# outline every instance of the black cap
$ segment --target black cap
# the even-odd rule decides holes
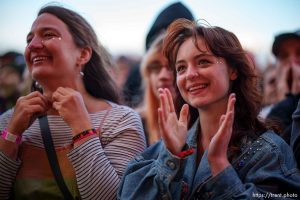
[[[10,51],[0,56],[0,67],[10,67],[17,71],[19,74],[21,78],[26,66],[25,59],[23,55],[20,53],[14,51]]]
[[[294,32],[288,32],[280,34],[276,36],[274,41],[273,44],[272,48],[272,52],[275,56],[276,57],[278,56],[280,49],[281,46],[283,42],[288,41],[286,40],[294,38],[296,39],[300,39],[300,29]]]
[[[151,44],[160,33],[168,27],[171,23],[177,19],[182,18],[188,19],[190,20],[194,20],[194,18],[190,10],[180,2],[177,2],[170,5],[160,12],[149,31],[146,37],[146,50],[148,50]]]

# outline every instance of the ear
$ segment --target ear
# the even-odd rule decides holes
[[[232,67],[229,73],[231,74],[229,74],[230,80],[236,80],[238,76],[238,74],[237,69],[234,69]]]
[[[80,54],[77,60],[77,64],[80,66],[82,66],[86,64],[88,62],[89,62],[90,59],[92,55],[92,51],[91,47],[85,47],[80,49]]]

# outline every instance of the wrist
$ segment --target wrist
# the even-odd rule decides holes
[[[84,139],[90,136],[97,134],[97,133],[96,129],[92,128],[88,129],[87,129],[73,136],[73,139],[72,137],[73,144],[75,144]]]
[[[22,135],[12,134],[14,133],[9,132],[7,128],[6,128],[2,131],[1,138],[5,140],[19,145],[22,141]]]

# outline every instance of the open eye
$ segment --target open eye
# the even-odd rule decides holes
[[[186,70],[186,66],[181,64],[176,66],[176,70],[177,74],[181,74]]]
[[[209,65],[213,62],[211,62],[207,59],[202,58],[198,60],[197,61],[197,65],[201,67],[208,67],[208,65]]]

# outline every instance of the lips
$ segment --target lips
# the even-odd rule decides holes
[[[209,84],[196,84],[192,85],[188,87],[187,86],[187,91],[191,93],[194,93],[199,92],[208,87]]]
[[[37,64],[47,60],[50,58],[46,56],[36,56],[34,57],[33,57],[31,61],[33,64]]]

